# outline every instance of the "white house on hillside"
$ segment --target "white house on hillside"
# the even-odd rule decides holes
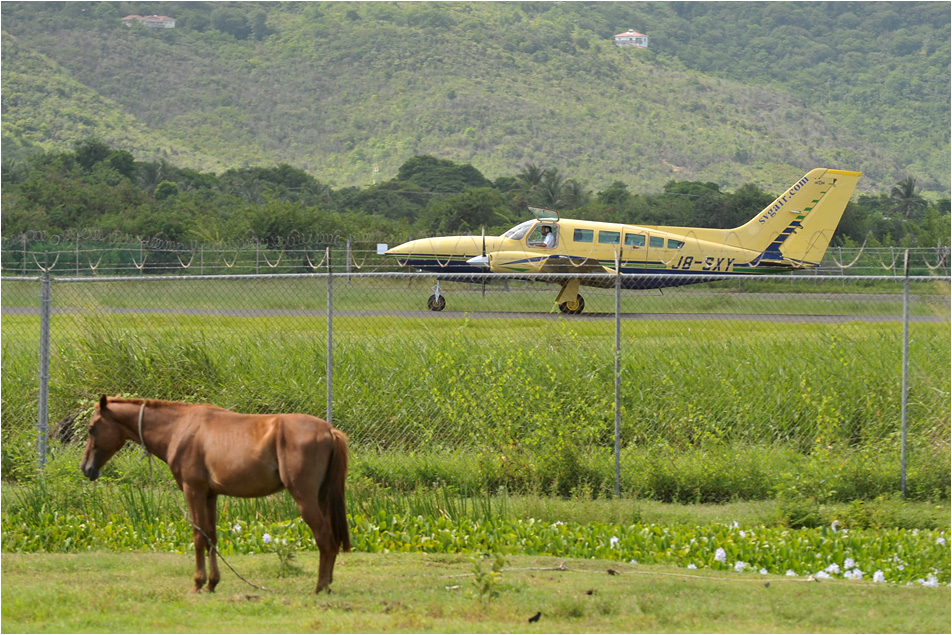
[[[134,22],[140,22],[149,28],[160,29],[170,29],[175,28],[175,19],[170,17],[154,15],[150,16],[130,15],[121,19],[128,27]]]
[[[642,33],[629,29],[628,31],[615,35],[614,39],[617,46],[632,46],[642,48],[648,48],[648,36]]]

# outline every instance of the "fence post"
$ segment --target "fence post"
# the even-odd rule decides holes
[[[615,443],[614,447],[615,469],[615,496],[620,498],[620,445],[621,423],[621,393],[620,370],[621,340],[621,258],[620,251],[616,251],[615,305],[615,349],[614,353],[615,401]]]
[[[907,442],[908,418],[908,376],[909,354],[909,314],[910,292],[909,269],[909,250],[907,249],[904,256],[904,288],[903,311],[903,341],[901,422],[902,426],[901,437],[901,492],[904,499],[906,495]]]
[[[49,380],[51,284],[51,275],[49,269],[44,269],[42,273],[41,300],[41,324],[38,379],[39,383],[38,414],[38,434],[37,445],[38,467],[41,472],[45,467],[47,449]]]
[[[346,243],[345,266],[345,271],[347,275],[346,281],[348,286],[350,285],[351,281],[350,275],[351,271],[352,253],[352,238],[353,237],[349,236]]]
[[[333,366],[333,290],[332,279],[333,275],[331,263],[331,246],[326,247],[327,277],[327,344],[326,367],[327,398],[326,411],[326,417],[327,422],[333,424],[332,411],[332,388]]]

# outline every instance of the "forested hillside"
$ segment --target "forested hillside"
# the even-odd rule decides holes
[[[950,186],[950,19],[948,3],[651,3],[496,3],[6,2],[2,3],[2,127],[4,164],[21,161],[37,151],[64,152],[93,137],[139,160],[211,173],[287,164],[336,189],[391,181],[408,159],[428,155],[471,166],[491,180],[512,176],[532,165],[555,170],[591,195],[618,183],[638,192],[659,192],[670,180],[708,182],[730,190],[752,183],[774,192],[815,166],[862,170],[861,191],[878,196],[910,176],[927,197],[948,197]],[[176,19],[175,29],[155,30],[121,23],[128,14],[167,15]],[[615,47],[611,36],[632,27],[649,35],[650,49]]]

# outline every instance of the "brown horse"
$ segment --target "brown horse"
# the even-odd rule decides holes
[[[345,507],[345,482],[348,459],[346,436],[322,419],[304,414],[253,415],[236,413],[210,405],[178,403],[154,400],[110,398],[102,395],[88,427],[89,437],[81,465],[84,475],[94,481],[102,467],[128,440],[142,445],[145,450],[167,463],[185,496],[193,525],[193,536],[196,553],[195,593],[208,583],[208,590],[213,592],[220,579],[215,550],[218,495],[252,498],[266,496],[286,488],[296,501],[303,519],[310,527],[320,551],[319,573],[316,594],[331,584],[334,564],[339,550],[351,550]],[[210,575],[206,575],[205,550],[210,558]]]

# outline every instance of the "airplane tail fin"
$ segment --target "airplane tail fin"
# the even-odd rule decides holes
[[[861,173],[849,171],[818,168],[811,171],[799,180],[782,195],[749,222],[731,232],[741,243],[742,247],[760,252],[756,262],[763,265],[806,267],[818,265],[826,251],[835,230],[852,195]]]

